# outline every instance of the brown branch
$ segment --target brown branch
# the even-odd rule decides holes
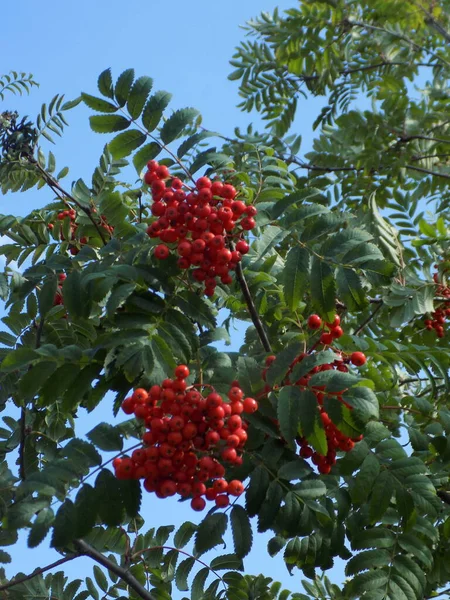
[[[18,453],[19,472],[19,476],[22,481],[24,481],[26,477],[25,466],[25,461],[24,456],[25,452],[26,430],[26,418],[27,414],[26,405],[21,408],[20,425],[20,441]],[[41,344],[41,340],[44,324],[44,319],[42,316],[37,329],[36,335],[35,348],[38,349]]]
[[[434,176],[441,177],[446,179],[450,179],[450,174],[446,174],[433,171],[423,168],[410,165],[406,165],[407,170],[408,169],[413,170]]]
[[[436,492],[439,498],[445,503],[450,505],[450,492],[447,492],[443,490],[437,490],[437,492]]]
[[[27,156],[28,161],[36,167],[40,172],[46,184],[61,198],[59,194],[60,193],[87,215],[97,231],[104,245],[108,244],[99,225],[92,215],[91,209],[84,206],[75,198],[65,190],[61,186],[58,181],[54,178],[44,169],[39,165],[38,161],[31,156]]]
[[[260,340],[263,347],[266,352],[270,352],[272,351],[270,343],[253,301],[247,282],[244,275],[241,263],[238,263],[236,267],[236,277],[246,302],[251,319],[257,331]]]
[[[376,307],[372,312],[355,331],[353,335],[358,335],[371,321],[382,307],[383,306],[383,302],[381,301],[379,302],[378,302]]]
[[[49,565],[45,567],[39,568],[29,575],[22,577],[23,578],[13,580],[6,584],[0,585],[0,591],[3,591],[12,587],[18,585],[54,568],[60,565],[70,561],[81,556],[78,552],[77,554],[72,554],[60,559]]]
[[[156,600],[158,599],[154,596],[128,571],[111,561],[106,557],[81,539],[78,539],[73,542],[80,554],[92,558],[93,560],[121,578],[142,600]]]
[[[430,141],[438,143],[443,143],[450,144],[450,139],[437,138],[419,134],[417,135],[402,136],[398,139],[400,143],[406,143],[417,139],[422,140]]]

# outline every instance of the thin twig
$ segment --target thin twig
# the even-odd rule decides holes
[[[257,331],[260,340],[263,347],[266,352],[270,352],[272,351],[270,343],[260,318],[257,311],[245,277],[243,272],[241,263],[238,263],[236,267],[236,277],[246,302],[251,319]]]
[[[405,165],[407,169],[408,169],[427,174],[434,176],[441,177],[446,179],[450,179],[450,174],[441,173],[434,171],[429,170],[424,168],[418,167],[411,165]]]
[[[80,553],[93,559],[93,560],[121,578],[138,596],[144,600],[157,600],[157,598],[144,588],[138,580],[128,571],[111,561],[106,557],[81,539],[74,540],[74,546],[78,549]]]
[[[18,453],[19,472],[19,476],[22,481],[24,481],[26,477],[25,464],[25,457],[26,425],[27,410],[26,405],[21,408],[20,425],[20,441]],[[38,349],[41,344],[41,340],[44,324],[44,319],[42,316],[37,329],[36,335],[35,348]]]
[[[381,308],[383,306],[383,302],[381,301],[379,302],[378,302],[376,307],[368,317],[361,324],[356,330],[353,335],[358,335],[370,322]]]
[[[6,584],[0,586],[0,591],[5,590],[29,580],[43,573],[53,569],[58,566],[81,556],[83,554],[75,553],[77,554],[72,554],[60,559],[49,565],[45,567],[39,568],[29,575],[22,577],[23,578],[13,580]]]
[[[66,198],[86,214],[96,229],[104,245],[108,243],[107,242],[100,227],[94,218],[91,209],[84,206],[70,194],[62,188],[58,181],[51,176],[46,170],[41,167],[34,157],[28,156],[28,161],[36,167],[40,172],[45,182],[59,197],[58,191]]]

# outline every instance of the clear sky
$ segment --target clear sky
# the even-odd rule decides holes
[[[236,83],[226,80],[231,69],[229,62],[235,47],[244,38],[244,31],[238,27],[263,10],[271,11],[277,6],[282,10],[296,6],[296,0],[229,0],[225,3],[202,0],[187,2],[179,0],[132,0],[127,4],[113,0],[78,0],[74,2],[22,0],[16,3],[8,2],[2,4],[2,34],[0,38],[0,74],[13,70],[32,72],[41,88],[34,88],[31,97],[15,98],[9,95],[0,110],[15,109],[34,118],[43,102],[49,102],[56,93],[65,93],[68,100],[77,97],[82,90],[96,95],[96,82],[99,72],[111,66],[115,78],[126,68],[133,67],[138,75],[148,75],[154,78],[154,89],[165,89],[173,94],[172,108],[192,106],[202,111],[204,127],[230,135],[236,126],[245,127],[250,121],[259,122],[255,116],[240,112],[235,106],[239,101]],[[52,149],[56,155],[58,168],[68,165],[71,171],[65,182],[82,177],[89,179],[108,136],[91,133],[88,121],[89,109],[80,106],[66,115],[70,125],[62,139],[57,138],[57,147]],[[251,555],[246,562],[246,572],[257,574],[261,572],[283,582],[291,591],[301,591],[301,573],[297,571],[290,577],[280,556],[270,560],[264,547],[269,536],[258,534],[258,538]],[[173,499],[158,500],[145,494],[142,512],[149,527],[172,523],[179,524],[185,520],[199,521],[201,516]],[[47,549],[48,539],[36,550],[27,550],[23,535],[21,544],[7,549],[13,555],[13,563],[5,566],[9,576],[21,570],[26,573],[57,559],[60,555]],[[53,200],[47,190],[2,198],[1,212],[25,215],[30,209]],[[311,146],[310,126],[323,103],[311,100],[301,107],[296,133],[304,133],[304,151]],[[93,414],[79,418],[79,436],[102,420],[113,422],[106,400]],[[63,567],[70,578],[92,576],[92,565],[90,560],[79,559]],[[242,341],[243,328],[237,331],[231,349],[237,349]],[[343,580],[343,569],[336,567],[331,576],[336,583]],[[233,551],[230,544],[225,552]]]

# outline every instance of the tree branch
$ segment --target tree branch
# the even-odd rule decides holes
[[[73,542],[80,554],[92,558],[93,560],[121,578],[142,600],[157,600],[157,598],[144,588],[136,578],[128,571],[114,563],[81,539],[78,539]]]
[[[19,476],[22,481],[24,481],[26,477],[24,455],[25,451],[26,429],[26,421],[27,411],[26,405],[21,408],[20,425],[20,441],[18,453],[19,472]],[[44,325],[44,319],[42,316],[37,328],[35,346],[36,350],[40,347],[42,334]]]
[[[358,335],[370,322],[375,316],[382,307],[383,306],[383,302],[381,301],[379,302],[378,302],[376,307],[372,312],[363,322],[356,330],[353,335]]]
[[[442,490],[437,490],[437,492],[436,492],[439,498],[445,503],[450,505],[450,492],[449,492]]]
[[[81,554],[77,553],[76,554],[72,554],[60,559],[49,565],[45,567],[39,568],[29,575],[11,581],[6,584],[0,586],[0,591],[3,591],[12,587],[18,585],[54,568],[60,565],[70,561],[81,556]]]
[[[271,352],[271,346],[268,338],[255,306],[243,272],[241,263],[238,263],[236,267],[236,277],[240,285],[252,321],[257,331],[260,341],[266,352]]]
[[[423,168],[410,165],[406,165],[407,170],[408,169],[413,170],[427,174],[434,176],[441,177],[446,179],[450,179],[450,174],[446,174],[433,171]]]
[[[84,206],[70,194],[62,188],[58,181],[51,176],[46,170],[41,167],[34,157],[30,156],[27,156],[28,161],[36,167],[40,172],[44,180],[51,189],[60,197],[59,192],[68,199],[87,215],[97,231],[104,245],[106,245],[107,242],[101,229],[97,222],[92,215],[92,211],[88,208]]]

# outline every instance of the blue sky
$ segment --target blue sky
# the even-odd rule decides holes
[[[204,127],[230,135],[236,126],[244,127],[251,121],[258,122],[255,116],[240,112],[236,107],[238,101],[237,84],[226,79],[231,69],[229,62],[235,47],[245,37],[240,25],[263,10],[286,9],[296,5],[295,0],[228,0],[227,4],[208,1],[186,2],[179,0],[133,0],[127,5],[116,0],[80,0],[73,2],[23,0],[19,3],[8,2],[2,8],[2,35],[0,39],[0,73],[6,73],[11,69],[33,73],[41,88],[34,88],[31,97],[8,97],[0,109],[15,109],[34,118],[43,102],[49,102],[56,93],[65,93],[68,100],[78,96],[81,90],[95,94],[98,73],[111,66],[115,78],[126,68],[133,67],[138,75],[148,75],[154,78],[154,89],[165,89],[173,94],[172,108],[192,106],[202,111]],[[66,115],[70,125],[62,139],[57,138],[56,154],[58,167],[69,166],[71,171],[65,183],[83,176],[88,181],[109,136],[91,133],[88,122],[89,110],[80,106]],[[297,571],[293,577],[289,576],[280,556],[271,560],[264,550],[268,536],[258,534],[254,549],[246,564],[247,572],[256,574],[261,572],[283,582],[291,591],[301,591],[301,573]],[[197,521],[202,517],[172,499],[158,500],[146,494],[142,512],[148,523],[148,527],[171,523],[180,524],[185,520]],[[35,550],[28,550],[22,535],[21,544],[9,549],[13,557],[13,564],[5,566],[9,575],[22,571],[27,573],[60,557],[54,551],[46,549],[47,541]],[[47,190],[2,198],[1,212],[25,215],[29,210],[53,200]],[[323,102],[300,100],[301,105],[295,131],[304,135],[304,151],[311,147],[310,127]],[[80,435],[85,433],[101,420],[113,421],[106,402],[89,416],[82,415],[78,422]],[[80,559],[64,566],[70,578],[92,576],[92,565],[90,560]],[[237,349],[242,341],[243,327],[236,332],[231,349]],[[330,576],[338,583],[343,579],[343,570],[337,566]]]

